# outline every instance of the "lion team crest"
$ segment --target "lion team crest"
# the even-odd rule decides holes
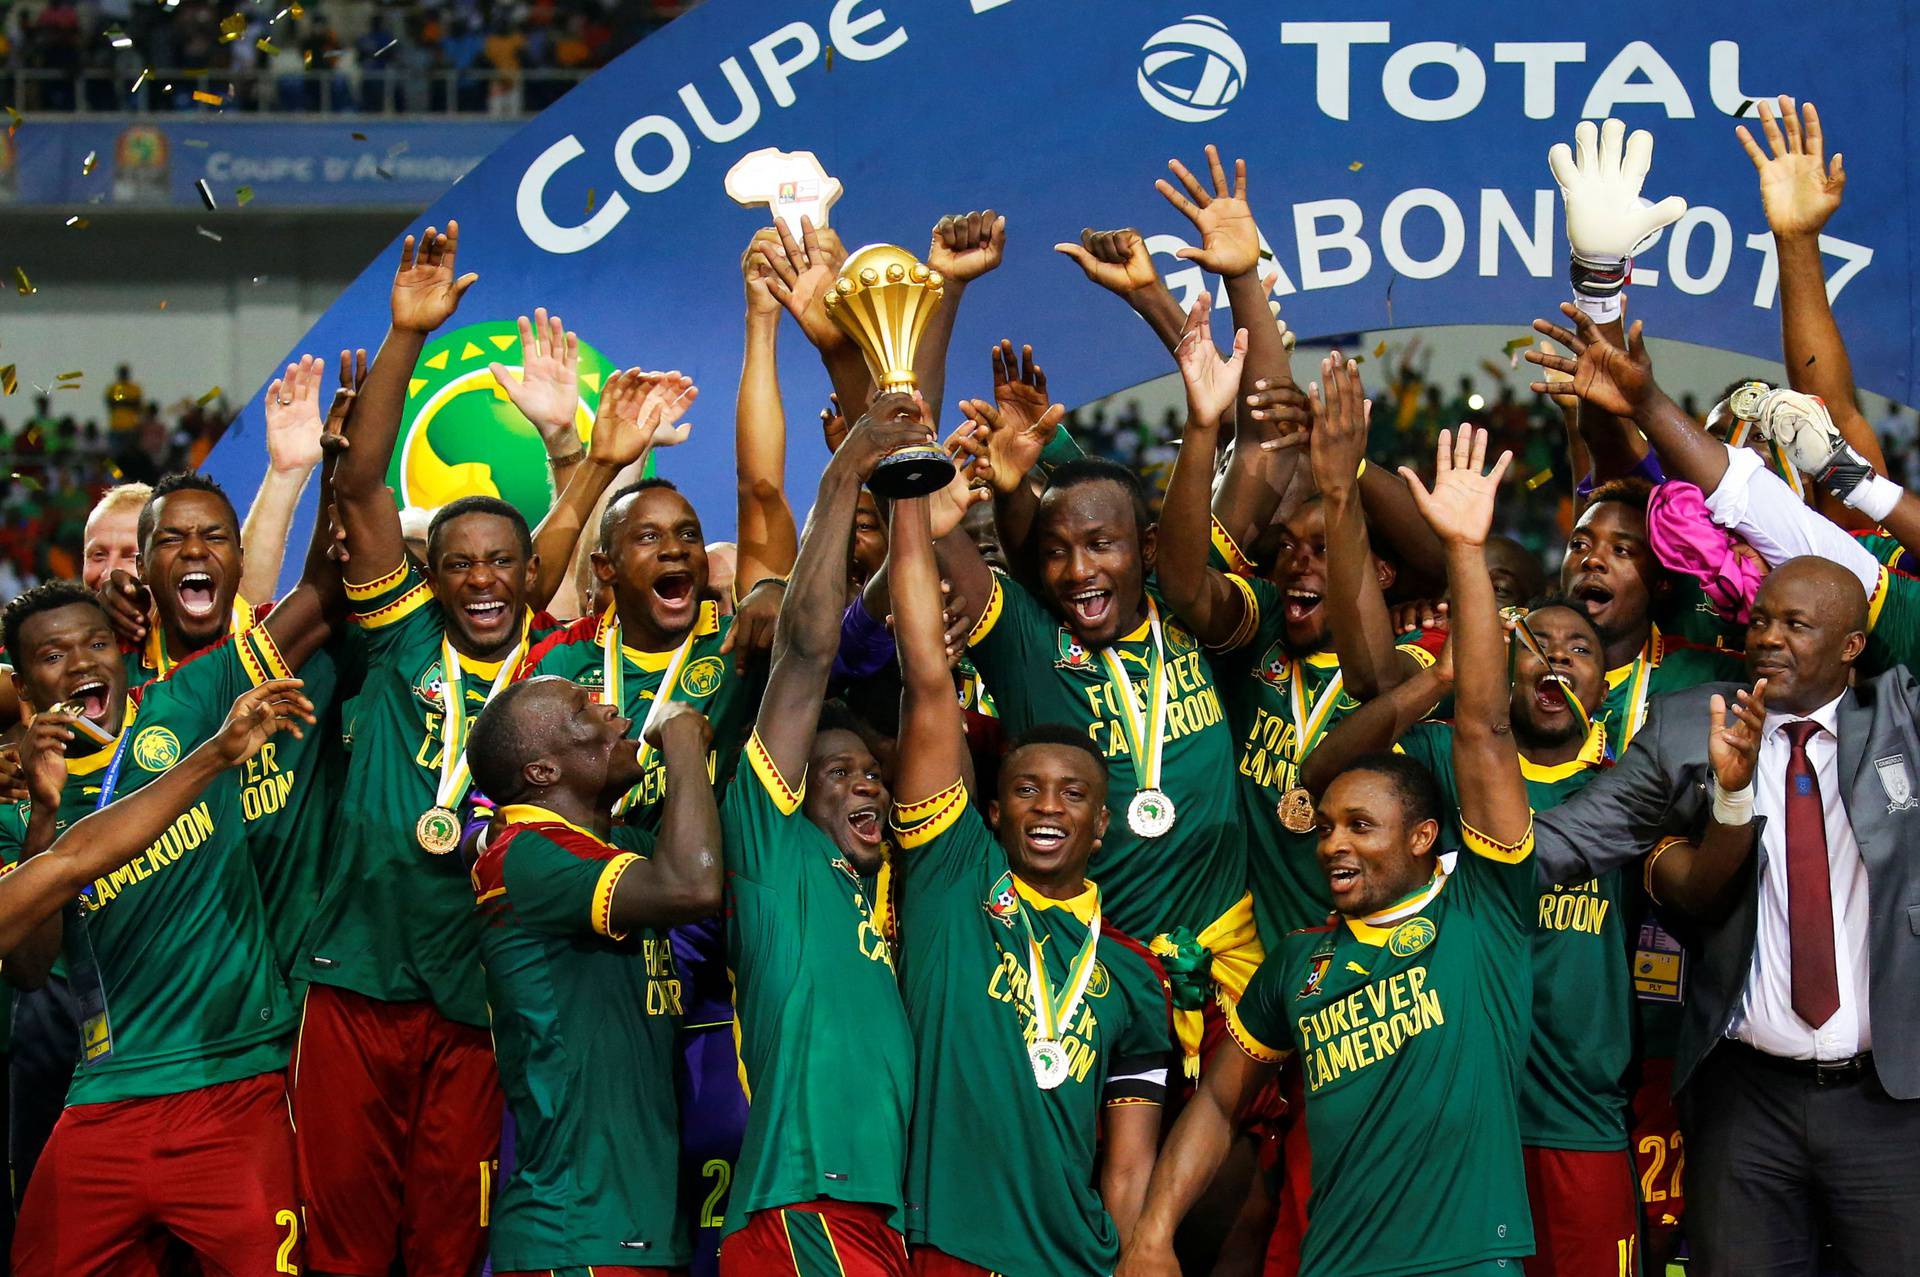
[[[1103,962],[1096,961],[1088,980],[1087,996],[1093,998],[1104,998],[1111,991],[1112,983],[1110,973]]]
[[[1402,923],[1390,933],[1387,943],[1388,951],[1397,957],[1407,957],[1419,952],[1429,946],[1437,936],[1437,930],[1433,922],[1424,917],[1417,916]]]
[[[989,899],[983,903],[983,908],[989,916],[1011,929],[1020,911],[1019,900],[1010,871],[1002,874],[994,885]]]
[[[704,699],[712,695],[720,686],[724,677],[725,667],[719,657],[705,656],[691,663],[682,674],[679,681],[680,690],[691,698]]]
[[[155,772],[164,771],[178,761],[181,751],[178,739],[168,728],[155,725],[143,729],[135,737],[131,747],[134,760],[144,770]]]

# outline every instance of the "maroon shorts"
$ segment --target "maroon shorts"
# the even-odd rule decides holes
[[[1524,1265],[1528,1277],[1630,1277],[1639,1272],[1637,1215],[1633,1163],[1626,1151],[1580,1151],[1524,1146],[1523,1153],[1528,1194],[1535,1232],[1535,1254]]]
[[[1277,1168],[1279,1185],[1274,1226],[1269,1237],[1262,1277],[1295,1277],[1299,1270],[1301,1249],[1307,1225],[1307,1208],[1311,1187],[1311,1158],[1305,1115],[1303,1075],[1297,1054],[1283,1063],[1278,1082],[1286,1113],[1279,1121]]]
[[[1671,1090],[1673,1059],[1649,1056],[1640,1063],[1640,1081],[1630,1105],[1632,1146],[1648,1254],[1656,1258],[1669,1257],[1675,1248],[1684,1218],[1684,1145]]]
[[[904,1238],[887,1223],[891,1211],[881,1205],[820,1200],[815,1202],[754,1211],[740,1230],[724,1239],[719,1253],[720,1277],[908,1277],[909,1267]]]
[[[292,1095],[301,1192],[306,1214],[310,1268],[345,1277],[385,1277],[400,1258],[409,1277],[467,1277],[482,1261],[502,1123],[503,1099],[487,1031],[451,1021],[429,1003],[387,1003],[336,987],[313,985],[308,990],[293,1060]]]
[[[1005,1277],[1005,1275],[970,1262],[958,1259],[931,1247],[917,1246],[911,1250],[909,1270],[911,1277]]]
[[[197,1253],[206,1277],[247,1277],[300,1273],[304,1256],[294,1180],[294,1153],[284,1073],[275,1072],[173,1095],[75,1106],[62,1112],[31,1178],[16,1228],[12,1270],[21,1277],[144,1277],[162,1272],[168,1233]]]

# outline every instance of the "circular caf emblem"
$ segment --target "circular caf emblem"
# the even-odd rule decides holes
[[[1425,917],[1415,917],[1402,923],[1393,930],[1387,941],[1387,948],[1394,956],[1407,957],[1417,953],[1430,945],[1436,937],[1437,931],[1433,923]]]
[[[545,449],[535,428],[513,407],[491,372],[496,363],[517,376],[523,365],[517,324],[510,320],[494,320],[458,327],[426,345],[408,384],[401,435],[386,480],[404,505],[436,508],[464,495],[485,494],[508,500],[534,525],[550,507]],[[602,383],[615,366],[584,341],[580,344],[579,395],[574,424],[583,442],[588,438]]]
[[[180,747],[178,739],[169,729],[159,726],[150,726],[137,734],[130,748],[135,762],[146,771],[163,771],[172,766],[180,757]]]
[[[1103,962],[1096,961],[1089,979],[1087,996],[1097,998],[1103,998],[1110,992],[1111,986],[1110,973]]]
[[[718,657],[708,656],[692,662],[683,672],[679,681],[680,690],[690,697],[705,698],[713,694],[719,687],[724,677],[725,665]]]

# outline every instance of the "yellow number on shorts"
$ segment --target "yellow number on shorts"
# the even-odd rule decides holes
[[[294,1210],[280,1210],[275,1217],[275,1224],[286,1228],[286,1235],[276,1254],[275,1273],[297,1275],[301,1270],[293,1260],[293,1253],[299,1241],[299,1216]]]
[[[728,1195],[732,1171],[731,1163],[724,1159],[717,1158],[706,1161],[702,1168],[702,1176],[714,1176],[715,1182],[704,1202],[699,1227],[703,1229],[713,1229],[723,1227],[725,1222],[725,1213],[715,1214],[715,1207]]]
[[[1642,1201],[1649,1204],[1666,1200],[1666,1191],[1654,1187],[1665,1165],[1667,1146],[1665,1138],[1656,1134],[1641,1137],[1637,1145],[1641,1153],[1651,1158],[1651,1163],[1640,1178]]]
[[[480,1200],[479,1205],[479,1227],[486,1228],[490,1226],[490,1204],[492,1188],[492,1179],[497,1162],[483,1160],[479,1165]]]
[[[1676,1130],[1671,1138],[1674,1160],[1674,1167],[1669,1183],[1669,1195],[1675,1199],[1683,1198],[1684,1193],[1682,1176],[1685,1164],[1685,1157],[1682,1134]]]

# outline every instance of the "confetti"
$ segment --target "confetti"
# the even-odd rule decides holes
[[[197,399],[198,406],[206,407],[222,395],[222,389],[219,385],[215,385]]]
[[[256,48],[261,52],[270,56],[275,55],[281,50],[267,37],[263,36],[256,39]]]
[[[202,178],[196,181],[196,188],[206,209],[210,211],[217,211],[217,204],[206,179]]]
[[[110,38],[110,46],[119,49],[131,48],[134,42],[131,37],[123,33],[111,33]]]
[[[1531,344],[1533,339],[1527,336],[1522,336],[1507,341],[1502,348],[1502,353],[1510,357],[1528,348]]]
[[[97,151],[90,150],[83,159],[82,171],[84,176],[90,176],[97,165]]]
[[[167,300],[163,299],[157,305],[157,309],[160,311],[165,311],[169,304]]]
[[[80,370],[74,370],[57,374],[56,381],[71,381],[82,377],[84,373]]]
[[[209,146],[209,142],[203,139],[196,139],[191,138],[183,140],[183,145],[198,149],[205,149]]]
[[[217,233],[203,226],[196,225],[196,230],[200,235],[217,243],[223,242],[223,237]]]
[[[391,169],[383,165],[376,168],[376,172],[378,176],[386,180],[394,180],[395,174]]]
[[[271,277],[264,275],[259,276],[255,276],[251,278],[251,284],[257,286],[267,281]]]
[[[287,8],[283,8],[270,20],[270,24],[276,24],[291,11]]]
[[[589,188],[587,195],[585,209],[586,213],[590,214],[594,211],[596,196],[596,188]]]
[[[24,118],[18,110],[9,104],[5,109],[9,118],[8,134],[9,138],[19,129],[24,122]]]
[[[1350,163],[1348,167],[1350,172],[1357,172],[1363,170],[1364,163],[1356,160]]]
[[[252,201],[254,194],[253,189],[249,186],[241,186],[235,191],[236,203],[240,206],[244,206]]]
[[[202,90],[194,90],[192,94],[192,100],[198,103],[213,106],[219,106],[223,104],[224,100],[220,95]]]
[[[294,19],[299,19],[303,17],[305,11],[303,5],[297,2],[288,5],[288,11]]]
[[[17,373],[16,366],[12,363],[5,365],[0,365],[0,393],[10,397],[17,390]]]
[[[32,284],[23,268],[16,265],[14,271],[17,292],[22,296],[31,296],[37,293],[37,288]]]
[[[302,57],[303,66],[310,67],[313,59],[312,49],[303,50]]]
[[[1394,326],[1393,319],[1392,293],[1394,285],[1397,281],[1397,273],[1390,277],[1386,290],[1385,299],[1387,322],[1386,326],[1390,328]]]
[[[1375,358],[1381,358],[1385,356],[1388,348],[1388,343],[1383,339],[1375,348],[1372,353]]]
[[[144,68],[131,87],[130,92],[137,93],[152,73],[152,67]]]
[[[10,477],[29,491],[37,492],[43,490],[43,486],[39,480],[33,476],[24,474],[18,471],[13,471]]]
[[[833,68],[834,58],[834,47],[830,44],[826,47],[824,56],[825,70],[831,72]]]
[[[1551,480],[1554,472],[1549,467],[1530,477],[1525,484],[1526,490],[1530,492],[1536,490]]]
[[[89,219],[81,215],[75,214],[66,219],[64,225],[72,229],[86,229],[90,224]]]
[[[361,132],[351,132],[350,136],[354,140],[363,142],[368,140],[367,135]]]
[[[231,43],[238,40],[244,33],[247,25],[247,20],[243,14],[236,13],[220,20],[221,43]]]
[[[377,58],[382,56],[397,45],[398,41],[396,37],[383,46],[371,56]]]

